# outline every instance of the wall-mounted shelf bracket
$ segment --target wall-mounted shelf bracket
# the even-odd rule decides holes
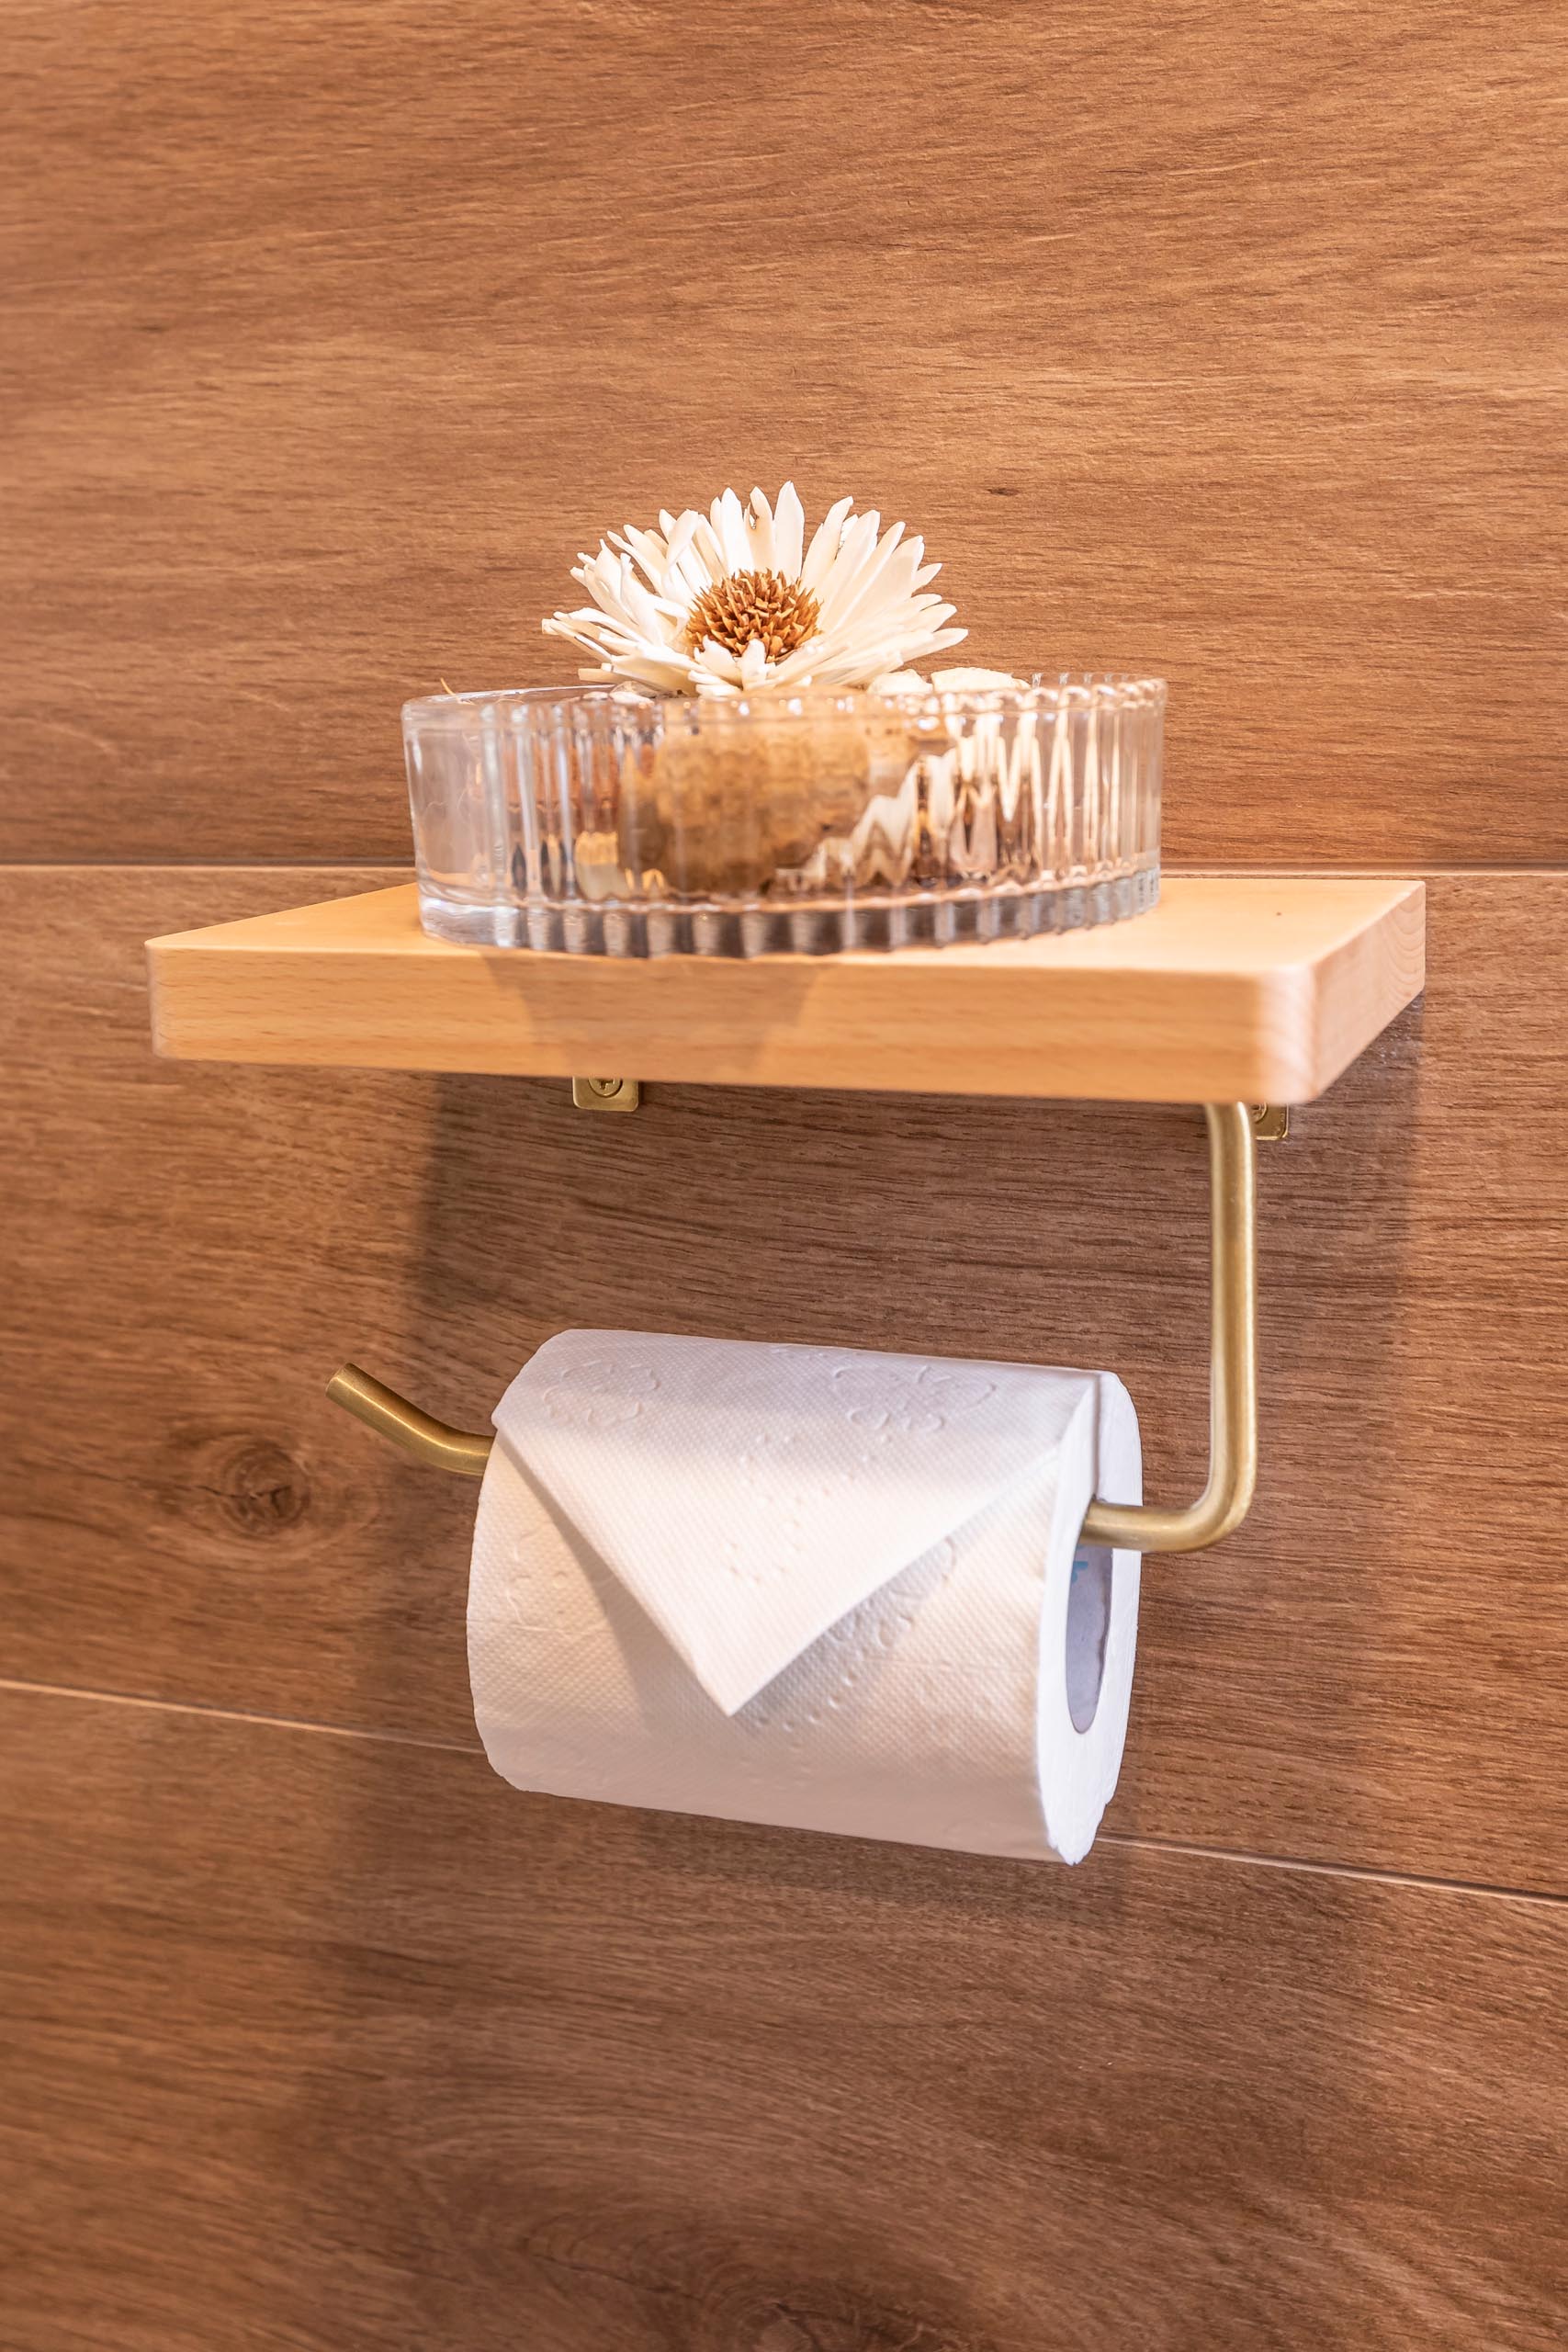
[[[1185,1509],[1094,1502],[1084,1521],[1084,1541],[1145,1552],[1191,1552],[1216,1543],[1238,1527],[1251,1503],[1257,1469],[1256,1334],[1256,1115],[1253,1106],[1237,1102],[1205,1105],[1211,1182],[1211,1366],[1210,1457],[1207,1481],[1197,1501]],[[326,1393],[367,1426],[425,1464],[469,1477],[482,1476],[493,1440],[486,1434],[462,1431],[433,1418],[351,1363],[332,1375]]]
[[[637,1110],[640,1097],[639,1081],[631,1079],[574,1078],[570,1081],[573,1105],[579,1109],[629,1114]]]

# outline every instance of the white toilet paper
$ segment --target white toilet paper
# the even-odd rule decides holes
[[[1138,1500],[1142,1473],[1136,1416],[1122,1385],[1109,1374],[615,1332],[572,1331],[549,1340],[502,1398],[476,1525],[468,1609],[469,1659],[478,1724],[492,1765],[514,1785],[553,1793],[1012,1856],[1082,1857],[1114,1787],[1124,1740],[1134,1650],[1139,1556],[1077,1545],[1089,1499]]]

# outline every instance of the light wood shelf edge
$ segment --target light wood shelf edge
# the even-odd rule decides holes
[[[618,1074],[653,1080],[1185,1102],[1232,1099],[1301,1102],[1319,1095],[1419,990],[1424,978],[1424,886],[1385,877],[1171,876],[1154,912],[1092,932],[1007,945],[833,957],[638,963],[457,948],[423,933],[411,886],[153,940],[149,945],[157,1050],[175,1057],[549,1076]]]

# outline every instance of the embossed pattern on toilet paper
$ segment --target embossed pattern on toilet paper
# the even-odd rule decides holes
[[[518,1375],[493,1417],[502,1441],[636,1599],[711,1696],[728,1713],[746,1704],[832,1625],[1054,1453],[1084,1396],[1087,1374],[1043,1374],[1037,1368],[790,1346],[735,1347],[664,1335],[571,1331],[547,1341]]]
[[[568,1796],[1016,1857],[1077,1859],[1087,1850],[1118,1775],[1135,1646],[1138,1562],[1118,1552],[1093,1623],[1073,1626],[1074,1556],[1089,1496],[1135,1501],[1139,1489],[1136,1419],[1122,1385],[1108,1376],[1029,1368],[1025,1377],[1054,1402],[1059,1441],[1041,1445],[1038,1418],[988,1500],[854,1601],[879,1503],[863,1510],[861,1473],[834,1487],[828,1462],[816,1484],[840,1497],[816,1572],[834,1591],[832,1621],[733,1713],[725,1713],[584,1528],[504,1442],[493,1450],[481,1495],[469,1586],[469,1655],[477,1719],[491,1764],[518,1787]],[[703,1392],[753,1423],[773,1399],[799,1394],[804,1353],[808,1393],[834,1400],[817,1424],[792,1423],[776,1405],[771,1442],[716,1500],[701,1483],[685,1493],[686,1608],[743,1622],[777,1589],[775,1575],[746,1575],[748,1517],[784,1477],[812,1498],[810,1429],[925,1445],[927,1486],[941,1480],[947,1431],[970,1410],[983,1414],[1019,1370],[689,1340],[711,1360]],[[615,1493],[660,1485],[656,1398],[671,1399],[663,1342],[631,1335],[580,1334],[552,1360],[523,1420],[592,1437]],[[640,1540],[641,1522],[628,1521],[616,1539],[628,1557]],[[716,1412],[688,1393],[686,1410]],[[628,1476],[640,1453],[642,1485]]]

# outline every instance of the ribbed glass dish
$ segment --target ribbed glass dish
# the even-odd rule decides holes
[[[460,943],[612,956],[807,954],[1021,937],[1119,919],[1154,905],[1157,893],[1164,682],[1110,676],[899,696],[848,692],[730,700],[660,697],[633,688],[586,686],[428,697],[406,705],[403,718],[423,923],[431,933]]]

